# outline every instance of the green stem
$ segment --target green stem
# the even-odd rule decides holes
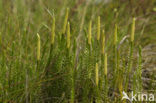
[[[130,52],[128,64],[127,74],[126,81],[125,89],[127,92],[128,88],[129,80],[130,78],[129,77],[132,69],[133,59],[133,42],[130,42]]]
[[[106,75],[105,74],[105,78],[104,76],[105,81],[104,94],[105,102],[107,102],[107,99],[108,95],[107,97],[108,91],[108,79]]]
[[[75,80],[74,82],[75,78],[74,80],[75,74],[74,76],[75,72],[73,71],[75,71],[72,67],[71,69],[71,86],[72,84],[71,93],[71,102],[69,103],[74,103],[75,93]]]
[[[101,70],[102,74],[101,77],[102,75],[101,80],[100,90],[104,89],[102,88],[104,85],[104,75],[105,77],[104,72],[104,54],[101,54]]]
[[[26,85],[25,89],[26,95],[26,103],[29,103],[29,94],[28,90],[29,86],[28,88],[29,83],[28,70],[26,68],[26,76],[25,74],[26,78],[26,84],[24,85]]]
[[[46,69],[47,69],[50,64],[52,56],[53,46],[52,44],[50,47],[50,48],[48,60],[46,66],[45,70]],[[47,74],[47,71],[46,72]]]
[[[37,60],[36,64],[37,64],[35,72],[37,72],[39,70],[40,60]]]
[[[70,53],[70,48],[67,48],[67,58],[69,61],[69,67],[68,67],[70,70],[70,74],[69,75],[71,82],[70,81],[71,85],[71,90],[70,99],[70,103],[74,103],[75,97],[75,71],[72,67],[71,61],[69,60],[71,60]]]
[[[114,90],[116,90],[116,86],[117,74],[117,45],[113,45],[114,58],[113,56],[114,60],[113,63],[114,61],[113,66],[113,86]]]
[[[118,86],[120,81],[119,82],[120,74],[120,67],[119,69],[120,61],[120,51],[118,47],[117,53],[117,57],[116,64],[117,62],[116,67],[116,75],[117,79],[115,84]]]
[[[139,89],[141,93],[142,90],[142,78],[141,80],[142,74],[142,50],[140,45],[139,50],[139,54],[138,67],[138,75],[139,85]]]

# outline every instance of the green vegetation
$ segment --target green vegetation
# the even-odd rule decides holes
[[[143,59],[142,48],[149,44],[154,44],[156,40],[155,34],[156,32],[155,15],[155,0],[114,0],[108,2],[97,0],[19,0],[0,0],[0,102],[3,103],[107,103],[116,103],[127,102],[125,101],[121,101],[122,97],[122,91],[126,91],[128,93],[131,91],[138,92],[145,91],[147,92],[156,90],[155,86],[153,86],[151,82],[148,88],[144,88],[144,81],[142,81],[143,69]],[[155,77],[151,75],[150,79],[154,81]]]

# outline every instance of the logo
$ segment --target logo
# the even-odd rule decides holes
[[[127,92],[126,94],[123,90],[123,95],[122,100],[125,99],[129,100],[131,103],[131,99],[128,97]]]
[[[146,93],[138,93],[134,94],[133,90],[131,93],[131,97],[130,95],[129,97],[125,91],[122,92],[123,95],[122,100],[126,99],[127,100],[131,102],[129,103],[132,103],[134,101],[145,101],[147,102],[150,101],[148,102],[155,101],[155,95],[151,93],[150,94]]]

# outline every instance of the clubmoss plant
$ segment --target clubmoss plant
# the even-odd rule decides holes
[[[106,65],[107,60],[105,60],[106,58],[107,52],[106,54],[105,47],[106,46],[105,39],[105,32],[103,28],[101,36],[101,69],[100,84],[100,88],[99,89],[101,94],[105,93],[104,94],[104,101],[106,101],[106,96],[107,98],[106,93],[107,89],[106,91],[107,87],[106,85],[108,84],[106,84],[107,80],[106,81],[107,77],[106,79],[107,73],[107,65],[106,67],[107,63]]]
[[[88,59],[89,57],[89,60],[87,64],[88,65],[87,69],[88,67],[88,77],[91,78],[92,72],[92,70],[90,68],[90,61],[92,57],[92,51],[91,47],[92,33],[92,21],[90,21],[88,27],[88,31],[87,35],[88,33],[87,38],[88,38],[87,43],[87,48],[89,52]]]
[[[55,18],[54,16],[52,20],[52,24],[51,37],[51,45],[53,45],[55,40]]]
[[[108,92],[108,84],[107,71],[107,63],[108,65],[107,60],[107,53],[105,53],[104,58],[104,81],[105,79],[104,84],[105,82],[104,89],[104,96],[105,98],[104,99],[106,103],[107,101],[108,94],[107,96]]]
[[[123,94],[124,86],[123,86],[125,78],[123,77],[125,77],[124,73],[125,75],[126,66],[126,62],[125,58],[122,58],[122,66],[120,70],[120,74],[119,78],[120,76],[119,81],[119,92],[121,97],[123,97]],[[122,103],[126,103],[124,99],[122,102]]]
[[[94,79],[94,81],[96,81],[95,72],[95,68],[96,68],[94,64],[94,66],[91,64],[95,62],[93,62],[94,60],[92,50],[92,21],[90,20],[88,24],[88,29],[86,35],[87,33],[86,47],[87,53],[86,58],[85,62],[86,60],[86,68],[85,66],[86,70],[85,68],[86,72],[86,77],[88,78],[86,78],[84,87],[86,88],[83,92],[83,102],[86,103],[92,101],[90,100],[91,99],[93,99],[93,92],[91,95],[90,92],[91,91],[93,90],[93,86],[94,86],[92,83],[92,76]],[[89,100],[88,96],[92,96],[91,97],[90,99]],[[96,87],[94,90],[96,91]],[[96,83],[95,84],[96,86]]]
[[[70,99],[70,103],[74,103],[75,93],[75,81],[74,77],[75,71],[72,66],[71,62],[68,63],[70,63],[69,66],[70,71],[71,85],[71,90]],[[67,57],[69,60],[69,62],[71,58],[70,53],[70,44],[71,46],[70,35],[71,35],[70,32],[70,24],[68,21],[67,28],[67,42],[66,40],[67,44]]]
[[[40,61],[40,37],[38,33],[37,34],[37,61]]]
[[[66,10],[65,18],[64,21],[62,34],[65,34],[68,21],[69,9],[68,7]]]
[[[137,75],[139,83],[139,87],[138,85],[139,91],[142,91],[142,48],[143,47],[139,46],[139,54],[138,63],[138,67],[137,74],[139,75]]]
[[[142,53],[141,46],[139,46],[138,54],[138,58],[137,67],[136,73],[133,77],[133,89],[134,93],[137,92],[142,92],[142,64],[141,66],[142,62],[142,55],[141,51]]]
[[[91,43],[92,33],[92,21],[89,22],[88,31],[88,43],[91,47]]]
[[[128,64],[127,73],[126,85],[124,86],[126,86],[125,89],[127,90],[128,89],[129,77],[130,74],[132,69],[133,59],[133,55],[134,41],[135,27],[135,20],[137,19],[133,18],[131,28],[131,34],[130,38],[131,36],[130,41],[130,51]]]
[[[96,103],[100,103],[100,97],[99,84],[99,67],[98,63],[96,63],[95,70],[95,80],[96,88],[95,86],[96,94],[96,98],[97,96]]]
[[[40,36],[37,32],[37,52],[36,50],[37,54],[37,64],[35,72],[36,71],[39,69],[40,61],[40,44],[41,46],[40,41]]]
[[[71,70],[71,75],[70,73],[71,77],[71,92],[70,99],[70,103],[74,103],[75,99],[75,71],[72,67]]]
[[[117,43],[117,24],[115,24],[114,35],[114,45],[118,44]]]
[[[122,73],[119,77],[119,84],[118,85],[120,96],[123,97],[123,92],[122,94],[123,90],[123,76],[121,75],[123,75]],[[121,102],[124,103],[126,101]]]
[[[98,69],[99,69],[98,67],[98,63],[96,63],[95,72],[95,80],[96,86],[98,86],[99,80],[99,73],[98,75],[99,71]]]
[[[101,32],[100,27],[101,29],[100,25],[101,27],[100,22],[100,16],[98,16],[97,19],[97,23],[96,27],[97,31],[96,29],[97,32],[96,37],[97,41],[94,40],[93,43],[94,43],[94,47],[92,48],[97,49],[93,51],[95,56],[96,56],[96,61],[99,61],[100,55],[100,45],[101,47],[100,42],[100,34]]]
[[[114,70],[116,75],[116,70],[117,66],[116,68],[117,64],[117,24],[115,24],[114,35]]]
[[[69,50],[70,46],[70,23],[68,21],[67,30],[67,47]]]
[[[107,53],[105,53],[104,66],[104,75],[107,76]]]
[[[135,28],[135,20],[137,19],[133,18],[132,22],[131,33],[131,42],[135,41],[134,40]]]
[[[101,46],[102,44],[102,49],[101,52],[103,56],[105,52],[105,32],[106,31],[102,30],[102,41]]]
[[[117,67],[116,68],[117,70],[116,75],[117,73],[117,78],[116,83],[119,90],[120,95],[122,96],[122,89],[123,91],[122,87],[123,79],[122,75],[123,77],[123,72],[122,74],[123,70],[121,70],[120,63],[120,47],[118,45],[117,52]]]
[[[114,58],[113,56],[114,60],[113,63],[114,61],[113,66],[113,73],[114,77],[113,84],[113,88],[116,89],[116,84],[117,80],[116,82],[117,78],[117,24],[115,24],[114,32],[114,36],[113,49],[114,54],[113,52],[113,54]]]
[[[71,74],[71,82],[72,86],[71,90],[70,103],[74,103],[75,95],[75,86],[74,75],[74,71],[72,67]]]
[[[48,60],[46,65],[45,69],[46,70],[50,64],[50,63],[52,56],[52,52],[54,47],[55,39],[55,24],[56,26],[55,21],[55,15],[53,14],[52,22],[51,33],[51,42],[49,54]],[[45,71],[46,73],[47,75],[47,72]]]
[[[101,40],[100,39],[100,30],[101,32],[100,27],[100,16],[98,16],[97,21],[97,41]]]

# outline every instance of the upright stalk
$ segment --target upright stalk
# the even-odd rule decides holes
[[[105,51],[105,37],[104,30],[102,30],[102,33],[101,38],[102,36],[101,45],[101,66],[102,78],[101,82],[100,89],[102,89],[104,84],[103,83],[105,82],[104,79],[105,76],[103,75],[105,74],[104,69],[104,65]]]
[[[26,79],[26,83],[25,81],[26,85],[25,83],[26,88],[25,86],[26,99],[26,103],[29,103],[29,94],[28,90],[29,86],[28,88],[29,83],[28,76],[28,70],[26,68],[26,75],[25,73]]]
[[[90,47],[91,45],[92,33],[92,21],[89,22],[88,33],[88,43]]]
[[[68,21],[69,9],[68,7],[66,10],[66,12],[64,21],[62,33],[63,34],[67,33],[66,32],[67,25]]]
[[[100,16],[98,16],[97,23],[97,41],[101,40],[100,39],[100,30],[101,32],[100,27]]]
[[[93,98],[92,94],[89,94],[89,93],[91,89],[90,84],[91,86],[92,81],[91,83],[92,71],[92,69],[90,65],[91,65],[92,55],[92,22],[91,19],[88,25],[87,40],[86,44],[88,52],[88,56],[86,68],[87,68],[87,79],[84,81],[87,83],[84,84],[85,88],[85,90],[83,92],[83,102],[86,103],[87,103],[93,100]],[[88,95],[91,95],[91,97],[89,100]]]
[[[116,75],[117,69],[117,24],[115,24],[114,35],[114,71]]]
[[[104,73],[105,85],[104,89],[105,91],[104,95],[106,99],[105,98],[105,102],[107,102],[107,98],[108,88],[108,84],[107,71],[107,53],[105,53],[104,60]]]
[[[114,55],[113,59],[114,57],[113,66],[113,87],[115,91],[116,87],[116,82],[117,78],[116,80],[117,76],[117,24],[115,24],[114,34],[114,38],[113,49],[114,54],[113,57]]]
[[[96,103],[100,103],[100,99],[99,86],[99,68],[98,63],[96,63],[95,70],[95,78],[96,90],[97,100],[96,98]]]
[[[40,60],[40,44],[41,46],[40,41],[40,37],[38,33],[37,34],[37,65],[36,72],[39,68]]]
[[[137,75],[139,83],[139,88],[138,86],[140,93],[142,90],[142,78],[141,80],[142,74],[142,49],[140,45],[139,47],[139,52],[138,65]]]
[[[99,67],[98,69],[98,63],[96,63],[95,70],[95,82],[97,87],[98,87],[99,81],[99,76],[98,78],[99,74],[99,69],[98,71]]]
[[[92,21],[90,21],[88,27],[88,42],[89,56],[89,60],[91,59],[92,53],[92,49],[91,51],[92,47],[92,42],[91,44],[92,38]],[[92,72],[92,71],[89,67],[88,70],[89,68],[88,72],[89,78],[91,78]]]
[[[48,61],[46,67],[47,68],[49,66],[52,54],[53,46],[54,48],[55,38],[55,16],[53,14],[52,23],[51,36],[51,42],[49,56]]]
[[[132,69],[133,59],[133,55],[134,41],[135,27],[135,18],[133,18],[132,27],[131,28],[131,32],[130,45],[130,49],[129,60],[128,64],[127,75],[125,88],[126,92],[128,90],[128,86],[130,77],[129,77]]]
[[[75,70],[73,69],[71,65],[72,65],[70,61],[69,67],[70,71],[71,85],[71,92],[70,99],[70,103],[74,103],[75,99],[75,81],[74,76],[75,78],[74,73],[75,75]],[[68,21],[67,28],[67,46],[66,44],[67,48],[67,50],[68,56],[67,54],[69,61],[70,59],[69,60],[70,57],[70,47],[71,43],[70,36],[71,35],[70,32],[70,24]]]

